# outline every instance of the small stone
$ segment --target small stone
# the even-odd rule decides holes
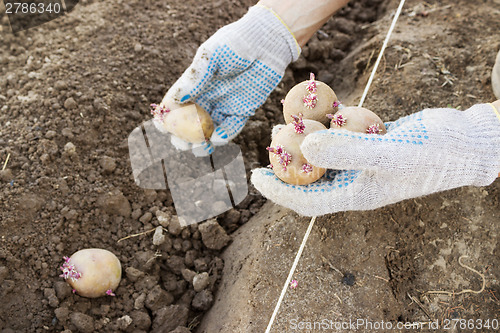
[[[54,130],[50,130],[45,133],[45,138],[50,139],[52,139],[56,137],[57,136],[57,132],[53,131]]]
[[[55,82],[54,87],[55,89],[59,90],[63,90],[67,89],[67,82],[63,80],[59,80]]]
[[[75,145],[71,142],[68,142],[64,147],[64,152],[69,155],[75,155],[76,153],[76,149]]]
[[[208,286],[210,282],[209,278],[209,274],[207,272],[203,272],[194,276],[192,283],[193,283],[194,290],[197,292],[199,292],[203,290]]]
[[[127,315],[125,315],[117,319],[117,325],[120,330],[125,330],[131,325],[133,321],[131,317]]]
[[[166,228],[169,226],[170,220],[170,215],[164,212],[158,210],[155,214],[159,222],[162,227]]]
[[[177,236],[181,233],[182,229],[182,227],[179,221],[179,219],[177,215],[174,215],[170,220],[170,222],[168,226],[168,229],[169,233],[175,236]]]
[[[101,167],[105,173],[111,173],[115,170],[117,166],[116,161],[114,158],[108,156],[104,156],[100,158],[99,163]]]
[[[144,215],[139,218],[139,221],[143,223],[144,224],[145,224],[151,221],[152,217],[152,213],[150,212],[146,212]]]
[[[225,230],[221,227],[215,219],[213,219],[199,225],[199,230],[201,234],[203,243],[206,247],[210,249],[219,250],[228,244],[231,239],[227,234]]]
[[[213,302],[213,296],[211,292],[207,290],[202,290],[202,291],[196,294],[192,302],[192,306],[195,310],[204,311],[208,310],[211,306]]]
[[[136,208],[138,209],[133,210],[131,215],[132,219],[137,220],[142,216],[142,210],[140,208]]]
[[[225,219],[225,225],[237,224],[239,221],[241,214],[238,210],[234,209],[232,209],[227,212],[224,221]]]
[[[147,203],[151,203],[155,201],[158,195],[156,191],[152,189],[148,189],[144,191],[144,198],[146,202]]]
[[[165,235],[163,235],[163,230],[162,226],[158,226],[155,231],[154,235],[153,236],[153,244],[157,246],[158,246],[164,243],[165,241]]]
[[[354,285],[356,280],[354,275],[351,273],[345,273],[342,279],[342,283],[349,286],[353,286]]]
[[[189,269],[182,269],[181,272],[182,275],[185,280],[190,283],[193,283],[193,280],[197,273]]]
[[[185,265],[189,267],[191,267],[194,265],[194,261],[197,257],[199,255],[197,250],[188,250],[185,255]]]
[[[74,135],[73,134],[72,130],[69,128],[63,128],[61,132],[62,135],[68,138],[73,138]]]
[[[142,51],[143,48],[141,44],[140,43],[136,43],[134,46],[134,50],[135,52],[139,52]]]
[[[83,313],[79,312],[73,312],[70,316],[71,323],[76,327],[79,332],[86,333],[90,333],[94,332],[94,322],[93,318]]]
[[[64,107],[68,110],[71,110],[76,108],[77,106],[77,104],[75,100],[71,97],[67,99],[66,99],[64,103]]]

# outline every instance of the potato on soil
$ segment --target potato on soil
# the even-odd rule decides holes
[[[344,107],[333,115],[328,115],[330,122],[330,128],[335,129],[345,129],[351,131],[372,134],[385,134],[387,131],[383,122],[375,113],[365,108],[359,107]]]
[[[290,123],[281,129],[272,139],[271,146],[267,148],[271,165],[276,176],[286,183],[297,185],[304,185],[312,183],[322,177],[327,169],[317,167],[310,164],[304,157],[300,149],[300,146],[306,136],[311,133],[326,129],[324,125],[316,121],[307,119],[301,120],[299,115],[294,122]]]
[[[333,90],[325,83],[314,79],[314,74],[311,73],[311,77],[310,80],[302,82],[294,86],[287,94],[283,102],[283,112],[285,121],[288,125],[292,120],[291,115],[297,116],[301,112],[304,119],[309,119],[317,121],[328,127],[329,121],[326,117],[327,114],[335,113],[338,109],[339,102],[337,97]]]
[[[69,275],[66,279],[70,286],[75,290],[77,294],[84,297],[93,298],[109,295],[118,287],[121,279],[121,265],[119,259],[111,252],[107,250],[95,248],[90,248],[77,251],[69,258],[65,258],[66,261],[62,268],[64,276],[65,272],[63,268],[70,269]]]
[[[210,138],[214,130],[214,125],[211,117],[200,105],[193,103],[178,104],[171,102],[162,103],[160,106],[153,104],[152,114],[155,116],[155,120],[160,121],[166,130],[170,133],[190,143],[202,143]]]

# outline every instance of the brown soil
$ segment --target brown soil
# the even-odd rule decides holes
[[[134,182],[128,156],[127,137],[136,126],[150,119],[148,103],[157,102],[188,65],[199,45],[222,26],[242,16],[254,1],[82,1],[69,15],[13,36],[4,14],[0,21],[0,171],[0,216],[0,332],[105,332],[194,331],[214,302],[224,266],[221,251],[228,238],[260,210],[265,200],[254,189],[237,208],[203,224],[182,229],[177,222],[169,191],[142,190]],[[499,181],[486,188],[465,188],[408,201],[373,212],[339,214],[318,219],[318,240],[331,239],[340,242],[331,261],[341,273],[352,273],[361,282],[369,276],[387,277],[389,290],[397,307],[387,308],[387,320],[425,320],[420,308],[406,298],[429,289],[480,289],[479,277],[457,265],[458,256],[466,254],[472,258],[466,263],[485,274],[487,284],[483,294],[420,301],[435,317],[493,319],[500,310],[498,223]],[[478,4],[467,0],[422,2],[409,0],[365,105],[389,121],[428,107],[450,106],[464,109],[477,102],[494,100],[490,85],[490,72],[500,43],[498,39],[500,6],[497,0],[486,0]],[[341,11],[306,46],[300,59],[289,67],[282,82],[235,141],[242,149],[247,170],[268,164],[266,150],[273,124],[283,123],[279,101],[294,84],[308,78],[309,71],[317,73],[319,79],[330,84],[345,103],[352,103],[359,95],[391,19],[382,15],[398,6],[394,0],[357,0]],[[88,299],[73,294],[59,275],[62,257],[88,247],[104,248],[116,253],[123,265],[123,278],[115,297]],[[208,286],[196,292],[192,283],[193,275],[208,272]],[[166,238],[160,246],[153,245],[152,229],[164,225]],[[324,305],[314,303],[310,296],[305,313],[319,313]],[[382,258],[385,275],[375,263],[367,265],[370,256]],[[341,243],[341,239],[357,239],[362,245]],[[146,231],[150,233],[117,242],[124,237]],[[277,297],[268,298],[265,306],[272,308]],[[305,229],[302,224],[295,237],[299,241]],[[289,250],[282,258],[293,260]],[[308,295],[295,298],[294,305]],[[259,221],[265,221],[266,215],[258,215]],[[281,236],[290,242],[295,236]],[[274,278],[278,286],[284,278]],[[327,265],[316,260],[309,264]],[[286,265],[280,274],[286,278]],[[374,243],[385,245],[374,250]],[[360,248],[373,252],[359,253]]]

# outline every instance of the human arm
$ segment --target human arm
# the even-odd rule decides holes
[[[303,215],[311,216],[350,210],[370,210],[403,200],[468,185],[479,186],[488,185],[494,181],[500,170],[500,118],[496,115],[493,105],[498,106],[499,101],[489,104],[477,104],[465,111],[446,108],[423,110],[387,124],[387,134],[380,136],[350,132],[345,130],[325,130],[308,135],[301,146],[304,156],[311,164],[328,169],[324,177],[311,185],[298,186],[282,183],[270,169],[255,169],[252,174],[252,183],[264,196],[281,205],[290,208]]]
[[[304,0],[300,1],[294,0],[259,0],[258,5],[264,6],[270,8],[275,11],[289,28],[295,37],[299,45],[303,47],[314,34],[332,15],[349,2],[349,0],[326,0],[321,1],[309,0]]]

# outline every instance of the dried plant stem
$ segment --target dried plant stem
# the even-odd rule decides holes
[[[459,292],[441,291],[427,291],[426,294],[444,294],[450,296],[456,296],[467,293],[471,293],[478,294],[482,293],[485,289],[486,280],[484,274],[483,274],[472,268],[462,263],[461,261],[463,258],[467,258],[469,256],[463,255],[458,259],[460,266],[461,266],[477,274],[481,277],[482,281],[482,286],[480,290],[477,290],[465,289]]]
[[[154,228],[140,233],[129,235],[125,237],[118,240],[117,243],[121,242],[122,241],[127,239],[132,238],[143,235],[150,233],[156,230],[156,228]]]
[[[3,166],[2,171],[5,170],[10,157],[10,153],[9,152]]]

